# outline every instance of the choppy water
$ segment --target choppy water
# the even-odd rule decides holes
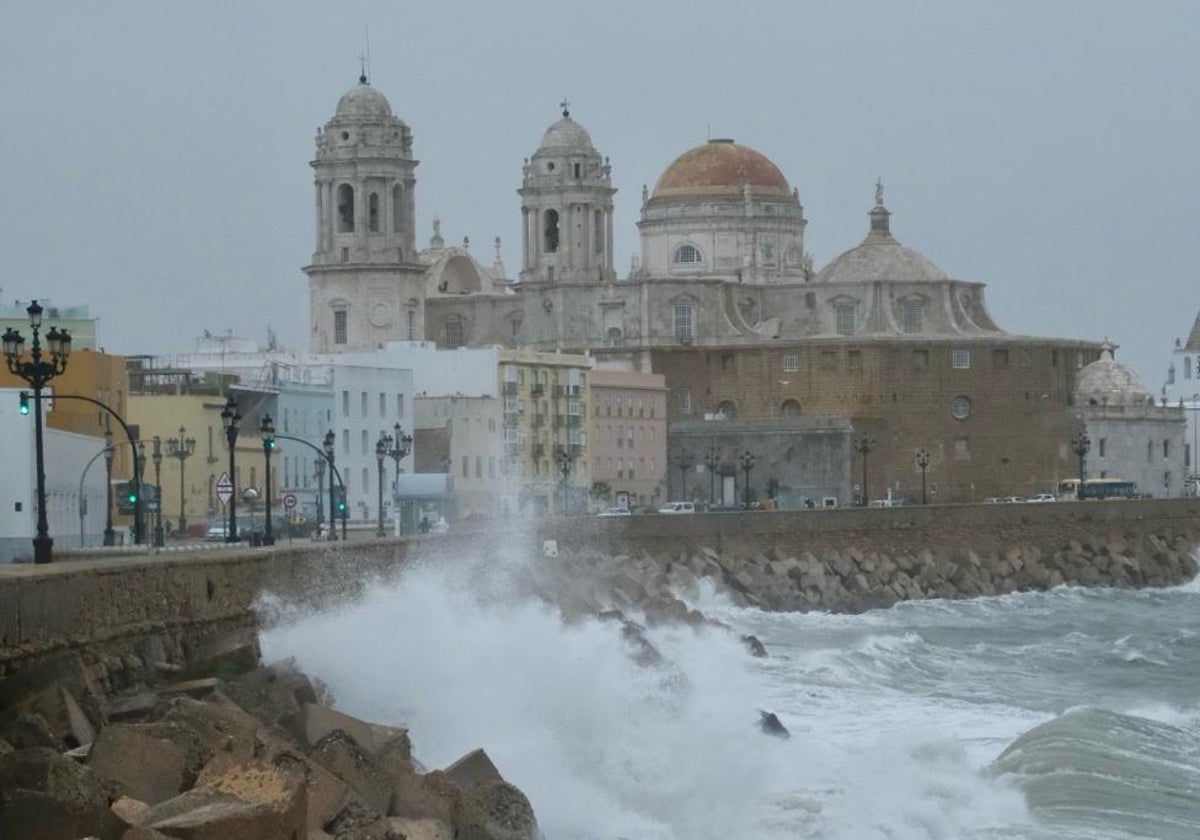
[[[410,726],[416,754],[428,767],[442,766],[482,744],[508,779],[530,795],[547,840],[703,840],[707,838],[869,840],[1194,838],[1200,835],[1200,585],[1149,591],[1063,589],[965,601],[912,602],[858,616],[764,613],[732,607],[711,593],[692,598],[704,612],[765,641],[770,657],[752,659],[734,635],[717,629],[658,628],[646,634],[673,665],[649,670],[634,663],[615,625],[593,620],[565,626],[555,611],[520,593],[521,570],[493,559],[488,565],[419,568],[348,610],[300,619],[263,637],[265,656],[294,656],[302,668],[329,682],[343,710],[369,719]],[[793,733],[789,741],[766,737],[757,730],[758,709],[773,710]]]

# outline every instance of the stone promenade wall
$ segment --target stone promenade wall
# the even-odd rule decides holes
[[[0,678],[59,651],[71,651],[130,670],[129,679],[161,657],[167,663],[186,663],[197,650],[233,632],[253,627],[258,619],[251,607],[264,591],[288,603],[316,607],[356,596],[374,580],[396,575],[409,563],[466,554],[487,557],[503,542],[537,554],[544,540],[555,540],[562,570],[602,563],[665,580],[682,563],[696,576],[713,576],[747,602],[769,609],[823,609],[855,611],[911,598],[972,596],[1066,584],[1131,586],[1175,584],[1191,578],[1197,569],[1191,555],[1200,539],[1200,500],[1152,500],[1141,502],[1086,503],[620,517],[579,517],[540,526],[518,522],[500,529],[358,543],[277,545],[274,549],[236,549],[104,558],[70,555],[73,559],[42,566],[0,566]]]

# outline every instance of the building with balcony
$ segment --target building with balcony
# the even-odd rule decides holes
[[[592,478],[595,485],[606,485],[610,493],[607,503],[630,508],[647,507],[655,509],[668,498],[667,423],[667,391],[664,376],[633,371],[597,369],[591,373],[591,410],[589,419],[591,450]]]

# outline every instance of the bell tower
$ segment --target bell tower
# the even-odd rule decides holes
[[[611,166],[595,148],[587,130],[571,118],[566,100],[561,103],[562,117],[545,131],[539,149],[524,163],[521,195],[523,260],[519,279],[522,284],[550,285],[565,282],[607,283],[615,279],[613,268],[613,196],[616,190],[611,186]]]
[[[314,352],[354,352],[374,349],[387,340],[423,338],[423,266],[419,263],[415,246],[415,168],[410,127],[394,115],[386,97],[371,86],[365,74],[359,77],[358,84],[340,98],[334,115],[317,134],[314,169],[316,238],[312,263],[304,269],[310,280],[310,349]]]

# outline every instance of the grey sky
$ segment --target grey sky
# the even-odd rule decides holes
[[[638,194],[680,153],[712,136],[733,137],[771,157],[800,192],[809,220],[806,242],[819,267],[864,236],[876,175],[883,175],[894,234],[957,278],[986,282],[991,312],[1008,332],[1115,340],[1152,390],[1160,386],[1173,337],[1186,335],[1198,310],[1198,117],[1200,4],[1194,2],[982,3],[613,2],[533,2],[11,3],[0,31],[0,157],[4,163],[2,297],[90,304],[105,348],[120,353],[186,353],[204,328],[264,337],[268,324],[292,347],[306,346],[307,282],[301,271],[313,248],[312,137],[357,75],[365,23],[371,26],[372,81],[413,130],[418,158],[418,241],[427,241],[435,213],[450,243],[470,235],[473,252],[488,264],[496,234],[511,274],[518,264],[520,162],[534,151],[563,94],[614,168],[619,274],[636,251]]]

